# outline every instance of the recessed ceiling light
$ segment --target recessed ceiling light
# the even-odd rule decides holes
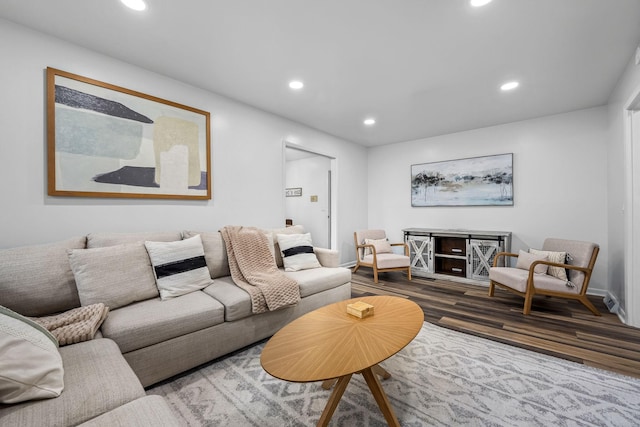
[[[146,3],[142,0],[120,0],[123,4],[131,9],[138,11],[142,11],[146,9],[147,7]]]
[[[518,87],[519,86],[519,82],[515,81],[510,81],[500,86],[501,90],[506,91],[512,90]]]
[[[376,120],[372,118],[368,118],[364,120],[364,124],[370,126],[375,124],[376,122]]]
[[[470,0],[470,2],[471,6],[478,7],[484,6],[491,2],[493,0]]]
[[[291,81],[289,84],[289,88],[297,90],[303,88],[304,86],[303,82],[299,81]]]

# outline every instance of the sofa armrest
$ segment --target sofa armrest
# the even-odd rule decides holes
[[[320,264],[324,267],[333,267],[331,268],[339,267],[339,252],[336,250],[334,250],[323,248],[314,247],[314,252]]]

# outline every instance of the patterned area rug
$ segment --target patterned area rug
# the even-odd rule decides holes
[[[400,352],[382,364],[393,376],[381,381],[402,426],[640,426],[640,380],[600,370],[425,323],[417,338]],[[149,389],[147,393],[165,396],[175,413],[189,426],[314,426],[318,420],[330,394],[317,383],[290,383],[273,378],[262,369],[259,359],[264,342]],[[354,375],[331,421],[331,426],[387,426],[385,421],[361,375]]]

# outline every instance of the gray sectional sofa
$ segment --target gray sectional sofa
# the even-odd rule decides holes
[[[64,368],[64,390],[59,397],[0,406],[0,425],[30,426],[35,425],[66,426],[84,424],[94,426],[129,425],[178,426],[165,400],[157,396],[145,396],[144,388],[270,336],[289,322],[305,313],[330,303],[351,298],[350,270],[339,267],[337,251],[313,248],[321,267],[284,273],[299,283],[301,300],[294,306],[258,314],[253,313],[249,295],[231,280],[225,244],[219,232],[182,231],[154,233],[97,233],[53,244],[0,250],[0,305],[25,316],[40,317],[62,312],[100,300],[102,291],[110,311],[93,340],[60,347]],[[213,283],[205,288],[163,301],[144,284],[153,268],[149,259],[141,255],[144,241],[166,242],[176,241],[196,235],[200,236],[208,269]],[[274,253],[278,266],[282,267],[276,234],[303,233],[303,227],[295,226],[282,229],[265,231],[275,243]],[[70,253],[77,256],[71,269]],[[108,280],[119,280],[116,286]]]

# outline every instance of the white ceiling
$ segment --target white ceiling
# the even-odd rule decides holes
[[[71,42],[213,92],[218,93],[362,145],[373,146],[461,131],[606,104],[607,99],[640,41],[640,0],[495,0],[483,8],[473,8],[464,0],[147,0],[148,10],[144,13],[129,11],[117,0],[1,0],[0,16]],[[514,78],[522,83],[516,91],[501,93],[498,85]],[[288,88],[289,79],[304,80],[305,87],[296,93]],[[364,117],[375,117],[378,123],[370,128],[362,124]]]

